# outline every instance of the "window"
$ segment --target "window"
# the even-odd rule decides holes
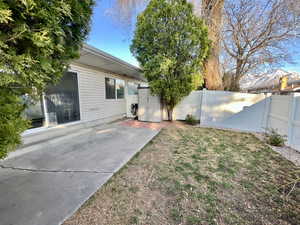
[[[115,90],[116,86],[115,79],[109,78],[105,78],[105,87],[106,95],[106,99],[114,99],[116,98],[116,94]]]
[[[117,79],[109,78],[105,78],[105,83],[106,95],[106,99],[124,99],[125,89],[125,82],[126,81]]]
[[[124,92],[125,82],[122,80],[118,80],[117,78],[116,83],[117,100],[118,99],[124,99]]]
[[[137,95],[138,93],[138,85],[135,83],[129,82],[128,85],[128,95]]]

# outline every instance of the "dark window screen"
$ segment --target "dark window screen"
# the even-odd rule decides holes
[[[45,97],[46,101],[48,117],[49,117],[50,123],[56,122],[60,124],[80,120],[80,115],[79,98],[78,89],[77,74],[72,72],[66,72],[58,84],[50,86],[46,89]]]
[[[115,83],[115,79],[109,78],[105,78],[105,87],[106,95],[106,99],[115,99],[116,97],[115,88],[116,84]]]

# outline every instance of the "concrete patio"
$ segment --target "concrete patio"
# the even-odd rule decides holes
[[[41,148],[31,152],[4,160],[0,162],[0,225],[55,225],[60,224],[70,216],[116,172],[123,166],[159,132],[160,126],[132,121],[124,121],[100,127],[94,127],[72,138],[49,142],[47,145],[41,143]]]

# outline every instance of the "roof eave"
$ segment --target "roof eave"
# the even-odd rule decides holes
[[[139,74],[137,75],[128,74],[124,73],[119,75],[123,75],[125,76],[143,81],[147,81],[146,80],[142,75],[142,71],[140,68],[130,64],[122,60],[107,53],[92,46],[87,44],[83,44],[82,50],[83,52],[87,52],[92,55],[96,56],[109,61],[114,64],[131,71],[135,74]],[[80,58],[78,61],[80,62]],[[80,55],[83,56],[85,55]],[[113,72],[115,71],[110,71]]]

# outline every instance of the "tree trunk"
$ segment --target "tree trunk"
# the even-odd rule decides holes
[[[219,67],[219,60],[217,56],[212,55],[213,53],[212,51],[210,56],[205,63],[204,67],[204,71],[205,87],[209,90],[223,90],[223,86],[220,72]],[[214,51],[214,49],[210,50],[213,51]]]
[[[173,108],[171,108],[167,107],[167,111],[168,121],[173,121]]]
[[[220,54],[220,43],[222,23],[222,13],[224,5],[224,0],[202,0],[203,15],[209,28],[208,33],[209,38],[212,42],[210,55],[206,62],[204,66],[204,72],[206,88],[210,90],[222,90],[223,88],[220,70],[219,56]]]
[[[231,91],[235,91],[236,92],[240,91],[239,80],[241,80],[237,78],[236,75],[232,77],[229,90]]]
[[[230,91],[240,91],[240,83],[242,67],[242,61],[238,59],[236,61],[236,70],[234,75],[232,76],[230,86]]]

